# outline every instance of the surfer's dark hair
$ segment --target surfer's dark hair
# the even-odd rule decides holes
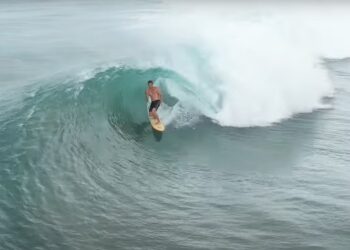
[[[153,83],[153,82],[154,81],[150,80],[149,79],[148,84]]]

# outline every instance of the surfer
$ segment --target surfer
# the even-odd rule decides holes
[[[154,86],[154,84],[152,80],[149,80],[148,83],[148,88],[146,91],[146,97],[147,101],[149,96],[151,100],[151,103],[149,109],[149,115],[153,117],[157,122],[157,124],[160,123],[160,120],[158,115],[156,111],[157,111],[162,101],[162,95],[160,90],[159,87]]]

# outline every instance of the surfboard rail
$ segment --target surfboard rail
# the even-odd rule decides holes
[[[151,125],[153,129],[160,132],[164,132],[165,130],[165,126],[161,121],[158,123],[157,124],[157,120],[150,116],[149,115],[149,120]]]

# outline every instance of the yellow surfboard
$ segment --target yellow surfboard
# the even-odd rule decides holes
[[[165,126],[161,121],[158,123],[157,124],[157,120],[152,117],[153,116],[148,115],[150,123],[153,129],[159,132],[164,132],[165,130]],[[147,107],[147,112],[148,114],[148,110],[149,108],[150,102],[148,102]]]
[[[149,120],[151,125],[153,129],[160,132],[164,132],[165,130],[165,126],[161,121],[158,123],[157,124],[157,120],[150,116],[149,115]]]

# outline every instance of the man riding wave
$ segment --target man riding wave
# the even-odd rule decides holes
[[[157,111],[160,105],[163,100],[161,92],[159,88],[159,87],[154,86],[154,84],[152,80],[149,80],[148,83],[148,88],[146,91],[146,97],[147,101],[149,96],[151,100],[151,103],[149,109],[149,115],[155,119],[156,120],[156,124],[160,123],[160,120],[158,115],[156,111]]]

